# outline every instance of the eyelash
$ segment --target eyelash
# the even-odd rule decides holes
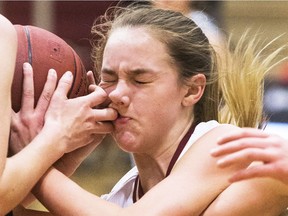
[[[132,82],[137,83],[135,84],[142,85],[147,84],[150,82],[140,81],[136,80],[138,79],[132,79]],[[117,78],[116,80],[111,80],[107,79],[109,80],[102,79],[101,81],[104,83],[113,83],[117,82]]]
[[[102,80],[102,82],[109,83],[117,82],[114,80]]]
[[[146,82],[134,80],[134,82],[141,85],[149,83],[147,82]]]

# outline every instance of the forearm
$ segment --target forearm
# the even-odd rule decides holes
[[[51,168],[41,179],[33,189],[33,193],[44,206],[54,215],[67,215],[71,216],[76,215],[103,215],[110,216],[121,215],[121,208],[113,204],[103,200],[95,195],[88,192],[83,189],[59,171],[53,168]]]
[[[250,215],[257,216],[277,216],[281,213],[287,208],[288,202],[287,190],[287,186],[278,181],[272,179],[266,178],[259,178],[257,179],[248,180],[234,183],[220,194],[213,202],[206,211],[203,215],[206,216],[220,215],[227,216],[231,215],[236,216]]]
[[[60,147],[57,148],[56,137],[50,135],[44,131],[43,131],[25,148],[21,151],[12,157],[7,159],[6,162],[4,171],[2,173],[0,185],[0,191],[1,203],[0,205],[1,213],[5,213],[14,207],[23,200],[33,187],[40,178],[47,170],[62,154]]]

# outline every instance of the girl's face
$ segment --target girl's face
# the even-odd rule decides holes
[[[113,123],[114,127],[113,136],[120,147],[125,151],[137,153],[155,153],[167,148],[168,142],[175,142],[179,135],[178,132],[188,125],[182,126],[185,118],[187,122],[187,107],[182,106],[182,100],[187,93],[187,88],[185,85],[181,86],[178,77],[177,66],[173,65],[170,57],[164,44],[149,34],[149,32],[143,28],[127,28],[115,29],[108,40],[104,51],[103,62],[101,72],[101,81],[100,86],[106,91],[111,102],[109,106],[117,110],[119,114],[117,119]],[[188,107],[190,113],[191,107]],[[182,112],[185,108],[186,112]]]

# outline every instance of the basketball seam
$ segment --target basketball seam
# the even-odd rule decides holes
[[[32,65],[32,47],[31,43],[30,34],[29,30],[27,26],[24,26],[24,31],[26,35],[27,39],[28,49],[28,60],[31,65]]]
[[[75,69],[74,74],[72,85],[68,94],[68,96],[69,98],[72,93],[72,91],[74,87],[76,81],[77,71],[77,65],[75,53],[74,53],[72,48],[70,47],[71,50],[73,55],[74,65],[74,71]]]

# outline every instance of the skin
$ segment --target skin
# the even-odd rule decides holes
[[[46,83],[38,104],[34,111],[34,101],[33,75],[33,71],[30,65],[26,63],[23,67],[24,79],[24,86],[22,99],[24,104],[21,111],[17,114],[12,111],[11,104],[11,86],[15,66],[17,45],[17,39],[16,32],[13,25],[4,17],[0,14],[0,24],[1,28],[0,41],[1,58],[0,71],[1,75],[0,86],[0,98],[1,102],[0,111],[1,115],[0,148],[0,215],[6,214],[23,200],[43,174],[47,171],[49,167],[65,154],[73,151],[78,148],[83,147],[95,141],[95,133],[105,134],[111,131],[112,126],[95,124],[95,120],[106,120],[111,120],[116,117],[116,113],[111,109],[107,109],[100,114],[91,108],[101,103],[106,96],[105,92],[99,95],[94,93],[84,97],[73,100],[67,99],[67,94],[71,86],[73,79],[71,72],[67,72],[60,80],[56,89],[57,74],[53,69],[49,71]],[[8,143],[14,143],[11,149],[16,154],[7,158],[8,147]],[[29,145],[19,153],[17,153],[22,147],[18,143],[29,142]],[[20,130],[24,133],[30,130],[29,137],[18,136]],[[94,117],[97,115],[98,119]]]
[[[193,118],[193,108],[202,96],[205,86],[205,76],[194,76],[184,84],[180,84],[177,74],[163,44],[149,34],[148,30],[141,28],[121,28],[114,31],[108,41],[104,53],[101,85],[107,93],[110,102],[109,106],[118,111],[118,117],[113,123],[114,127],[113,134],[120,147],[127,151],[133,152],[145,194],[139,201],[127,208],[123,208],[105,201],[94,195],[84,190],[56,169],[52,168],[45,174],[34,188],[33,193],[46,207],[54,215],[95,215],[95,211],[100,215],[150,215],[177,215],[263,215],[263,211],[268,215],[277,215],[284,210],[287,203],[287,188],[277,182],[264,179],[260,181],[245,181],[236,185],[231,185],[227,179],[236,171],[247,167],[249,163],[234,164],[224,169],[217,166],[217,159],[210,156],[210,150],[218,145],[217,138],[228,131],[235,132],[242,130],[232,125],[220,125],[199,138],[175,166],[168,177],[164,178],[168,165],[177,145],[188,129]],[[134,73],[140,69],[145,73]],[[252,201],[257,208],[251,208]],[[246,196],[251,193],[253,187],[253,196]],[[274,199],[278,204],[269,202]],[[239,197],[244,201],[239,204]],[[142,35],[136,38],[135,35]],[[170,111],[170,106],[174,107]],[[153,122],[158,122],[154,126]]]

